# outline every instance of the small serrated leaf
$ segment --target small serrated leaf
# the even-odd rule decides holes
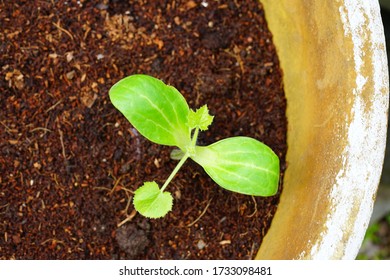
[[[188,120],[188,126],[192,129],[197,127],[201,130],[207,130],[209,125],[211,125],[212,122],[214,117],[209,114],[209,110],[206,104],[195,111],[191,110],[189,111]]]
[[[145,182],[144,185],[137,189],[134,193],[133,203],[135,208],[139,213],[148,218],[159,218],[165,216],[172,208],[173,200],[172,195],[168,192],[162,192],[156,182]]]

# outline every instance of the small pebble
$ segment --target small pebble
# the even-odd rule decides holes
[[[206,244],[202,239],[198,241],[197,244],[197,248],[200,250],[204,249],[206,246]]]

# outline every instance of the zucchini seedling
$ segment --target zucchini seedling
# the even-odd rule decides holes
[[[206,173],[220,186],[228,190],[248,195],[261,196],[271,196],[277,193],[279,178],[279,158],[268,146],[259,141],[252,138],[241,136],[227,138],[207,146],[197,146],[197,139],[199,132],[207,130],[213,119],[205,105],[195,111],[190,109],[185,99],[177,89],[164,83],[160,80],[147,75],[136,74],[125,78],[116,83],[108,92],[112,103],[127,119],[139,133],[151,141],[158,144],[179,147],[171,152],[171,157],[180,160],[176,167],[161,188],[154,182],[146,182],[134,192],[133,203],[136,210],[147,218],[159,218],[164,216],[172,209],[173,199],[172,195],[164,190],[188,158],[190,158],[202,166]]]

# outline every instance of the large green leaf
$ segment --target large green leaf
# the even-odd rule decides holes
[[[276,194],[278,189],[279,175],[279,159],[275,153],[266,145],[252,138],[246,137],[232,137],[217,142],[205,147],[196,147],[195,155],[190,157],[199,164],[200,164],[213,180],[222,187],[231,191],[249,195],[264,196],[270,196]]]
[[[142,135],[151,141],[160,144],[172,146],[177,146],[183,150],[190,141],[190,130],[186,124],[189,112],[189,108],[187,103],[183,96],[174,87],[164,84],[161,80],[145,75],[132,75],[121,80],[114,85],[110,90],[109,94],[112,103],[130,122]]]

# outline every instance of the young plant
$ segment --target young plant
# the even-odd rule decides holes
[[[199,131],[205,131],[212,122],[214,117],[210,115],[206,104],[195,111],[191,110],[186,101],[179,91],[157,79],[146,75],[133,75],[121,80],[111,88],[109,94],[112,103],[144,137],[158,144],[170,146],[175,146],[179,148],[172,151],[171,157],[180,160],[176,167],[161,188],[154,182],[146,182],[134,192],[133,202],[135,209],[144,216],[150,218],[159,218],[164,216],[172,209],[173,199],[171,194],[165,190],[167,186],[187,159],[190,158],[202,166],[208,175],[219,185],[228,190],[244,194],[258,196],[271,196],[277,193],[279,178],[279,159],[273,151],[266,145],[252,138],[240,136],[221,140],[208,146],[197,146],[197,139]]]

